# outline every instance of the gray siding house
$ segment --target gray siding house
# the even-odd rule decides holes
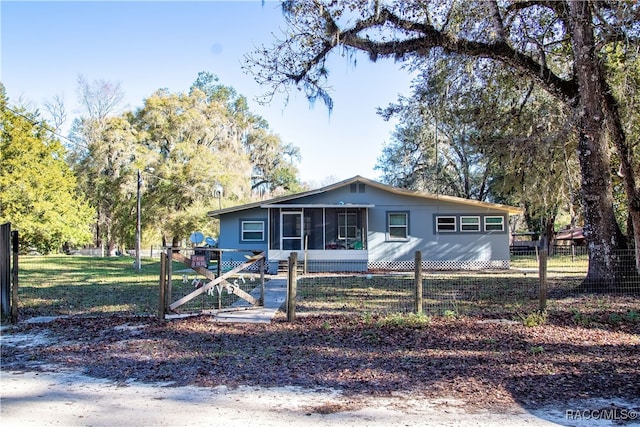
[[[521,208],[400,189],[357,176],[319,189],[210,212],[208,215],[220,221],[219,248],[265,251],[270,272],[276,272],[279,262],[287,259],[292,251],[297,251],[299,260],[306,260],[309,271],[358,271],[412,268],[416,250],[422,252],[423,267],[429,269],[476,269],[509,267],[509,215],[522,214]],[[234,265],[246,260],[241,252],[223,252],[222,259],[223,265]]]

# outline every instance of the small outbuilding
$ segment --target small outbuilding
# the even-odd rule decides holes
[[[454,197],[400,189],[361,177],[357,176],[322,188],[263,201],[209,212],[208,215],[220,221],[219,247],[265,251],[270,273],[275,273],[280,263],[287,260],[292,251],[298,252],[298,260],[305,260],[309,271],[360,271],[405,269],[413,263],[416,250],[422,252],[423,266],[428,269],[509,269],[510,255],[509,246],[510,242],[509,223],[510,216],[523,213],[521,208]],[[233,266],[245,260],[240,252],[223,252],[222,258],[223,266]]]
[[[557,246],[586,246],[586,241],[582,227],[567,227],[556,234],[555,238]]]

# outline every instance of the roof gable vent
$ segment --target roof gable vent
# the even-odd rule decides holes
[[[353,183],[351,184],[350,185],[350,192],[353,193],[365,193],[365,184],[363,183]]]

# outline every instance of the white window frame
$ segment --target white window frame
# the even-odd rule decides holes
[[[241,223],[241,241],[245,242],[249,242],[264,241],[265,239],[265,222],[260,220],[242,220]],[[249,230],[244,228],[248,224],[260,224],[260,230]],[[255,238],[251,239],[249,238],[245,238],[245,233],[260,233],[262,238]]]
[[[480,216],[460,216],[460,232],[481,232],[481,223]],[[465,221],[470,219],[476,220],[475,222],[465,223]],[[474,227],[472,229],[468,227]]]
[[[409,212],[387,212],[387,240],[392,241],[409,241]],[[405,220],[404,225],[391,224],[391,216],[393,215],[404,216]],[[395,229],[404,229],[404,237],[393,236],[391,232],[392,228]]]
[[[456,216],[446,215],[442,215],[440,216],[436,216],[436,232],[439,233],[453,233],[457,232],[457,220]],[[447,223],[441,224],[440,221],[442,219],[452,219],[454,223]],[[441,229],[441,226],[453,226],[453,229]]]
[[[505,221],[503,216],[485,216],[484,219],[484,231],[487,232],[501,232],[505,230]],[[491,219],[500,219],[500,223],[490,223],[487,221]],[[501,227],[499,229],[495,228],[491,228],[497,226]]]
[[[338,217],[338,239],[342,240],[349,239],[357,239],[357,213],[353,212],[349,212],[345,213],[339,212]]]

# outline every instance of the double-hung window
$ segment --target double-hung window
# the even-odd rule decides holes
[[[265,237],[265,228],[264,221],[242,221],[241,225],[241,229],[242,241],[264,241]]]
[[[407,240],[409,235],[408,230],[408,223],[409,225],[408,216],[409,216],[407,212],[388,212],[388,240]]]
[[[357,213],[339,213],[339,217],[338,236],[339,239],[355,239],[357,236]]]

